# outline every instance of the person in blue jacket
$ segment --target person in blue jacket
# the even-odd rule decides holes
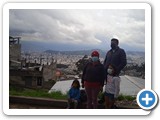
[[[66,108],[70,109],[71,108],[71,104],[73,104],[73,108],[76,109],[78,105],[78,104],[80,101],[80,84],[78,80],[76,78],[72,83],[70,90],[69,88],[68,97],[68,107]]]
[[[103,65],[104,63],[104,66],[107,74],[107,70],[110,64],[114,65],[116,67],[117,73],[117,75],[118,77],[122,69],[126,66],[127,62],[126,58],[126,54],[124,50],[125,49],[123,49],[118,46],[119,42],[119,40],[115,38],[112,38],[111,41],[111,49],[107,52]]]

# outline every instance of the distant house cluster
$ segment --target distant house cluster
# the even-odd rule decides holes
[[[21,59],[21,50],[20,37],[15,37],[9,36],[9,73],[10,77],[9,80],[9,84],[13,85],[17,85],[29,88],[39,88],[50,89],[53,85],[55,82],[57,76],[56,75],[56,61],[52,61],[51,63],[46,65],[42,65],[36,62],[26,62],[26,59]]]

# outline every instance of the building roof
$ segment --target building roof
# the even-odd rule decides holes
[[[120,90],[120,94],[127,95],[136,96],[139,91],[145,88],[145,80],[140,78],[128,76],[126,75],[124,76],[119,76],[121,77]],[[67,93],[67,92],[70,88],[73,81],[74,80],[68,80],[64,81],[60,81],[56,82],[56,83],[49,91],[50,94],[53,91],[60,91],[65,94]],[[78,79],[80,83],[82,82],[80,81],[82,80]],[[102,89],[105,90],[105,87]]]

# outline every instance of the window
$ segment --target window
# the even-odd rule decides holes
[[[42,86],[42,77],[38,77],[37,80],[37,86]]]

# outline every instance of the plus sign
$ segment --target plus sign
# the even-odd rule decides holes
[[[147,93],[145,98],[141,98],[143,99],[141,100],[146,102],[146,105],[148,105],[150,100],[151,102],[152,100],[152,98],[149,98],[149,93],[148,95]]]

